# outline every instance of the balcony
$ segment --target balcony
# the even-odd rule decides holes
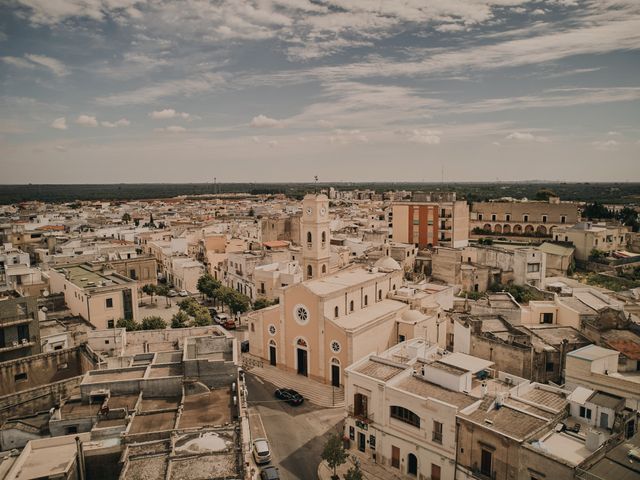
[[[348,408],[348,415],[364,423],[368,424],[373,423],[373,418],[374,416],[372,412],[360,412],[356,415],[354,407],[355,406],[351,405]]]

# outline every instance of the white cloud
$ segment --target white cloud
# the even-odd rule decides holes
[[[506,140],[510,140],[522,142],[536,142],[545,143],[549,142],[549,138],[541,136],[537,136],[529,132],[520,132],[516,131],[509,134],[505,137]]]
[[[66,122],[66,118],[64,117],[61,117],[54,119],[50,126],[55,129],[61,130],[65,130],[68,128]]]
[[[10,56],[0,57],[0,59],[4,62],[10,65],[20,68],[30,69],[34,69],[35,65],[27,60],[17,57]]]
[[[539,8],[534,10],[530,13],[533,15],[545,15],[547,12],[543,9],[542,9]]]
[[[149,117],[155,120],[161,120],[168,119],[179,118],[187,120],[191,119],[191,115],[185,112],[178,112],[173,109],[163,109],[165,110],[154,111],[149,113]]]
[[[268,117],[262,114],[259,115],[254,117],[253,118],[250,123],[250,126],[256,128],[274,128],[282,126],[282,122],[276,119]]]
[[[95,116],[83,115],[78,116],[75,122],[76,124],[87,127],[96,127],[98,126],[98,122]]]
[[[610,136],[621,136],[622,134],[620,132],[616,131],[611,131],[607,132],[607,135]]]
[[[101,122],[102,127],[111,128],[125,127],[130,125],[130,121],[125,118],[123,118],[113,122],[105,121]]]
[[[172,125],[164,128],[159,128],[154,130],[157,132],[177,133],[181,133],[186,132],[186,128],[176,125]]]
[[[35,64],[39,65],[48,69],[57,76],[65,76],[70,73],[65,65],[60,61],[50,57],[44,55],[26,54],[24,57]]]
[[[440,144],[441,138],[441,132],[436,130],[412,130],[405,133],[407,140],[411,142],[429,145],[435,145]]]
[[[610,139],[611,140],[601,141],[596,141],[592,142],[592,144],[596,149],[604,151],[613,151],[617,150],[620,144],[618,141]]]

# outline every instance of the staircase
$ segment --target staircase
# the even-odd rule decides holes
[[[292,388],[298,392],[308,401],[318,406],[330,408],[344,408],[345,403],[344,398],[344,389],[335,387],[312,380],[304,376],[282,370],[272,366],[255,357],[243,355],[243,368],[248,372],[274,385],[279,388]]]

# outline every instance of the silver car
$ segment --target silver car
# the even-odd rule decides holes
[[[253,456],[255,461],[257,465],[269,463],[271,460],[271,454],[269,444],[266,438],[258,438],[253,441]]]

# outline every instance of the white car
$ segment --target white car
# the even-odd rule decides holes
[[[182,290],[179,292],[179,296],[181,297],[185,297],[189,296],[189,294],[186,290]]]
[[[269,444],[267,438],[258,438],[253,441],[253,447],[252,449],[255,462],[259,465],[271,462],[271,454]]]

